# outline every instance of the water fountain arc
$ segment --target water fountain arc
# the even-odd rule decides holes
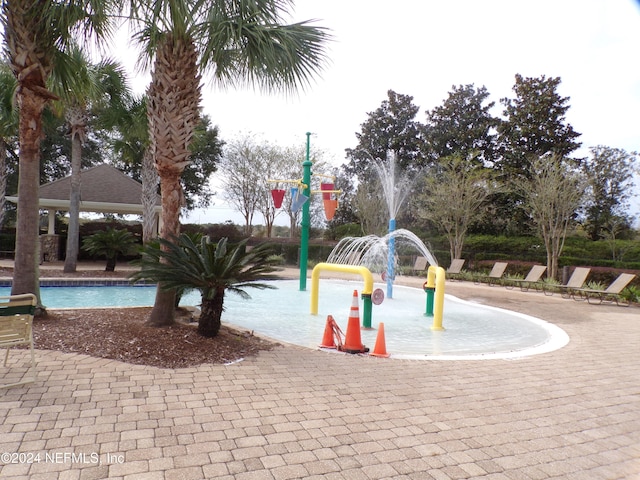
[[[363,265],[375,272],[383,272],[388,265],[391,254],[388,246],[392,238],[397,252],[397,247],[408,246],[419,255],[425,257],[430,265],[437,267],[438,261],[421,239],[412,232],[406,229],[397,229],[381,237],[374,235],[368,235],[361,237],[345,237],[339,241],[327,258],[327,263],[332,263],[348,265]],[[394,253],[392,257],[395,271],[397,260]]]
[[[387,268],[386,272],[387,298],[393,298],[393,284],[395,275],[396,253],[396,237],[392,235],[396,228],[396,218],[402,205],[406,200],[416,182],[419,177],[415,172],[405,172],[402,174],[397,175],[397,164],[395,152],[388,150],[385,161],[377,160],[372,161],[374,168],[378,176],[387,206],[389,218],[388,229],[389,235],[387,245]],[[432,265],[438,264],[430,261]]]

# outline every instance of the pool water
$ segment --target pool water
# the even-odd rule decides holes
[[[566,344],[569,340],[564,331],[553,325],[533,317],[497,308],[475,304],[445,295],[443,322],[444,331],[431,331],[432,318],[425,316],[426,295],[422,289],[394,286],[394,298],[384,300],[381,305],[372,305],[372,330],[361,330],[362,343],[372,350],[375,345],[379,322],[384,323],[386,349],[393,357],[454,359],[470,357],[495,358],[519,357],[554,350]],[[253,300],[244,301],[233,295],[225,299],[226,310],[222,319],[236,325],[282,341],[313,348],[322,342],[327,315],[332,315],[345,334],[354,290],[360,289],[363,283],[335,280],[320,280],[318,315],[310,315],[310,291],[298,291],[298,280],[277,281],[278,290],[250,291]],[[360,299],[359,308],[362,316],[363,305]],[[381,283],[373,288],[385,288]]]
[[[386,350],[392,357],[421,359],[510,358],[542,353],[560,348],[568,342],[568,336],[560,328],[536,318],[502,309],[471,303],[445,294],[443,331],[431,331],[432,318],[425,316],[426,294],[420,289],[394,285],[394,297],[372,307],[372,330],[361,330],[362,342],[372,350],[375,345],[379,322],[384,322]],[[315,348],[322,342],[327,315],[332,315],[345,334],[354,290],[360,290],[362,283],[337,280],[320,280],[318,315],[310,315],[310,291],[299,291],[297,279],[272,282],[278,288],[265,290],[247,289],[252,299],[245,300],[231,293],[226,294],[223,321],[284,342]],[[41,287],[42,303],[49,308],[103,307],[118,306],[150,306],[154,303],[156,288],[151,286],[97,287]],[[192,292],[182,297],[181,306],[197,305],[201,302],[199,292]],[[8,295],[9,289],[0,288],[0,295]],[[363,307],[359,299],[360,314]]]
[[[155,302],[156,286],[132,286],[66,286],[62,287],[52,286],[45,286],[40,288],[42,304],[48,308],[89,308],[151,306]],[[0,287],[0,296],[10,295],[10,287]]]

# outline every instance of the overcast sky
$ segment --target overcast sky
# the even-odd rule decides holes
[[[356,134],[369,113],[378,108],[389,90],[414,97],[414,104],[421,108],[416,120],[425,122],[425,112],[443,103],[453,85],[473,84],[477,87],[485,86],[496,103],[495,115],[502,114],[499,98],[512,97],[516,73],[528,77],[561,77],[560,94],[571,98],[567,120],[581,136],[584,148],[600,144],[640,152],[640,60],[640,3],[631,0],[542,0],[535,2],[504,0],[411,1],[377,2],[361,0],[297,0],[294,20],[318,19],[317,24],[329,28],[335,40],[329,46],[330,63],[321,78],[297,96],[267,95],[249,90],[220,92],[206,82],[203,91],[203,109],[220,129],[224,140],[245,132],[260,134],[267,140],[284,145],[304,144],[306,131],[313,132],[312,144],[329,152],[330,159],[336,164],[344,162],[344,149],[356,147]],[[137,89],[144,90],[147,79],[137,78]],[[203,219],[204,211],[195,214]]]

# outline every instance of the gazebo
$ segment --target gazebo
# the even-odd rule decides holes
[[[143,209],[141,201],[142,195],[142,185],[109,164],[101,164],[81,172],[81,178],[80,211],[85,212],[127,214],[142,215]],[[44,258],[59,259],[57,235],[55,231],[55,211],[68,211],[70,203],[71,178],[70,176],[39,186],[39,208],[48,211],[49,215],[48,231],[46,235],[41,236],[41,253]],[[154,207],[156,232],[159,228],[161,209],[161,201],[158,195]],[[7,196],[6,200],[17,203],[17,196]]]

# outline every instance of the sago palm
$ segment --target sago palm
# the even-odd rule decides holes
[[[110,31],[110,15],[114,2],[110,0],[70,0],[63,2],[48,0],[39,1],[27,0],[3,0],[0,17],[4,31],[4,46],[13,72],[18,82],[16,93],[20,113],[19,128],[20,158],[19,162],[18,209],[14,276],[12,286],[12,294],[35,293],[39,296],[38,267],[39,199],[38,194],[40,166],[40,142],[43,135],[42,113],[47,103],[57,97],[47,88],[47,81],[54,67],[63,70],[66,63],[65,49],[75,36],[89,37],[94,32],[98,38],[107,36]]]
[[[160,283],[163,289],[184,290],[195,289],[201,292],[201,312],[197,331],[203,336],[212,337],[217,335],[221,326],[221,319],[224,308],[224,298],[227,291],[237,294],[246,299],[251,298],[244,289],[249,288],[267,289],[276,287],[263,281],[276,279],[272,274],[276,269],[269,246],[264,244],[247,251],[245,240],[235,245],[230,245],[227,238],[223,238],[216,243],[211,242],[209,236],[202,237],[200,243],[196,243],[187,235],[183,234],[171,241],[160,238],[158,245],[150,244],[145,247],[141,259],[132,263],[139,265],[140,270],[131,276],[132,281],[139,280],[149,280]]]
[[[169,242],[179,234],[179,219],[182,199],[181,174],[189,162],[189,147],[198,119],[201,95],[201,75],[210,73],[213,80],[222,85],[250,84],[271,91],[283,90],[289,92],[306,85],[320,72],[325,61],[325,47],[328,37],[326,31],[307,22],[285,25],[284,20],[293,4],[286,0],[157,0],[144,2],[130,1],[131,14],[137,34],[133,37],[142,44],[144,51],[143,62],[152,66],[152,80],[148,90],[148,113],[150,133],[150,147],[160,179],[163,223],[161,237]],[[154,325],[166,325],[174,322],[172,290],[159,288],[149,322]]]
[[[134,253],[137,249],[138,243],[134,235],[130,232],[126,230],[119,230],[108,227],[103,231],[98,232],[84,239],[83,244],[83,249],[93,255],[105,257],[107,261],[105,271],[114,271],[116,266],[118,255],[129,255]]]

